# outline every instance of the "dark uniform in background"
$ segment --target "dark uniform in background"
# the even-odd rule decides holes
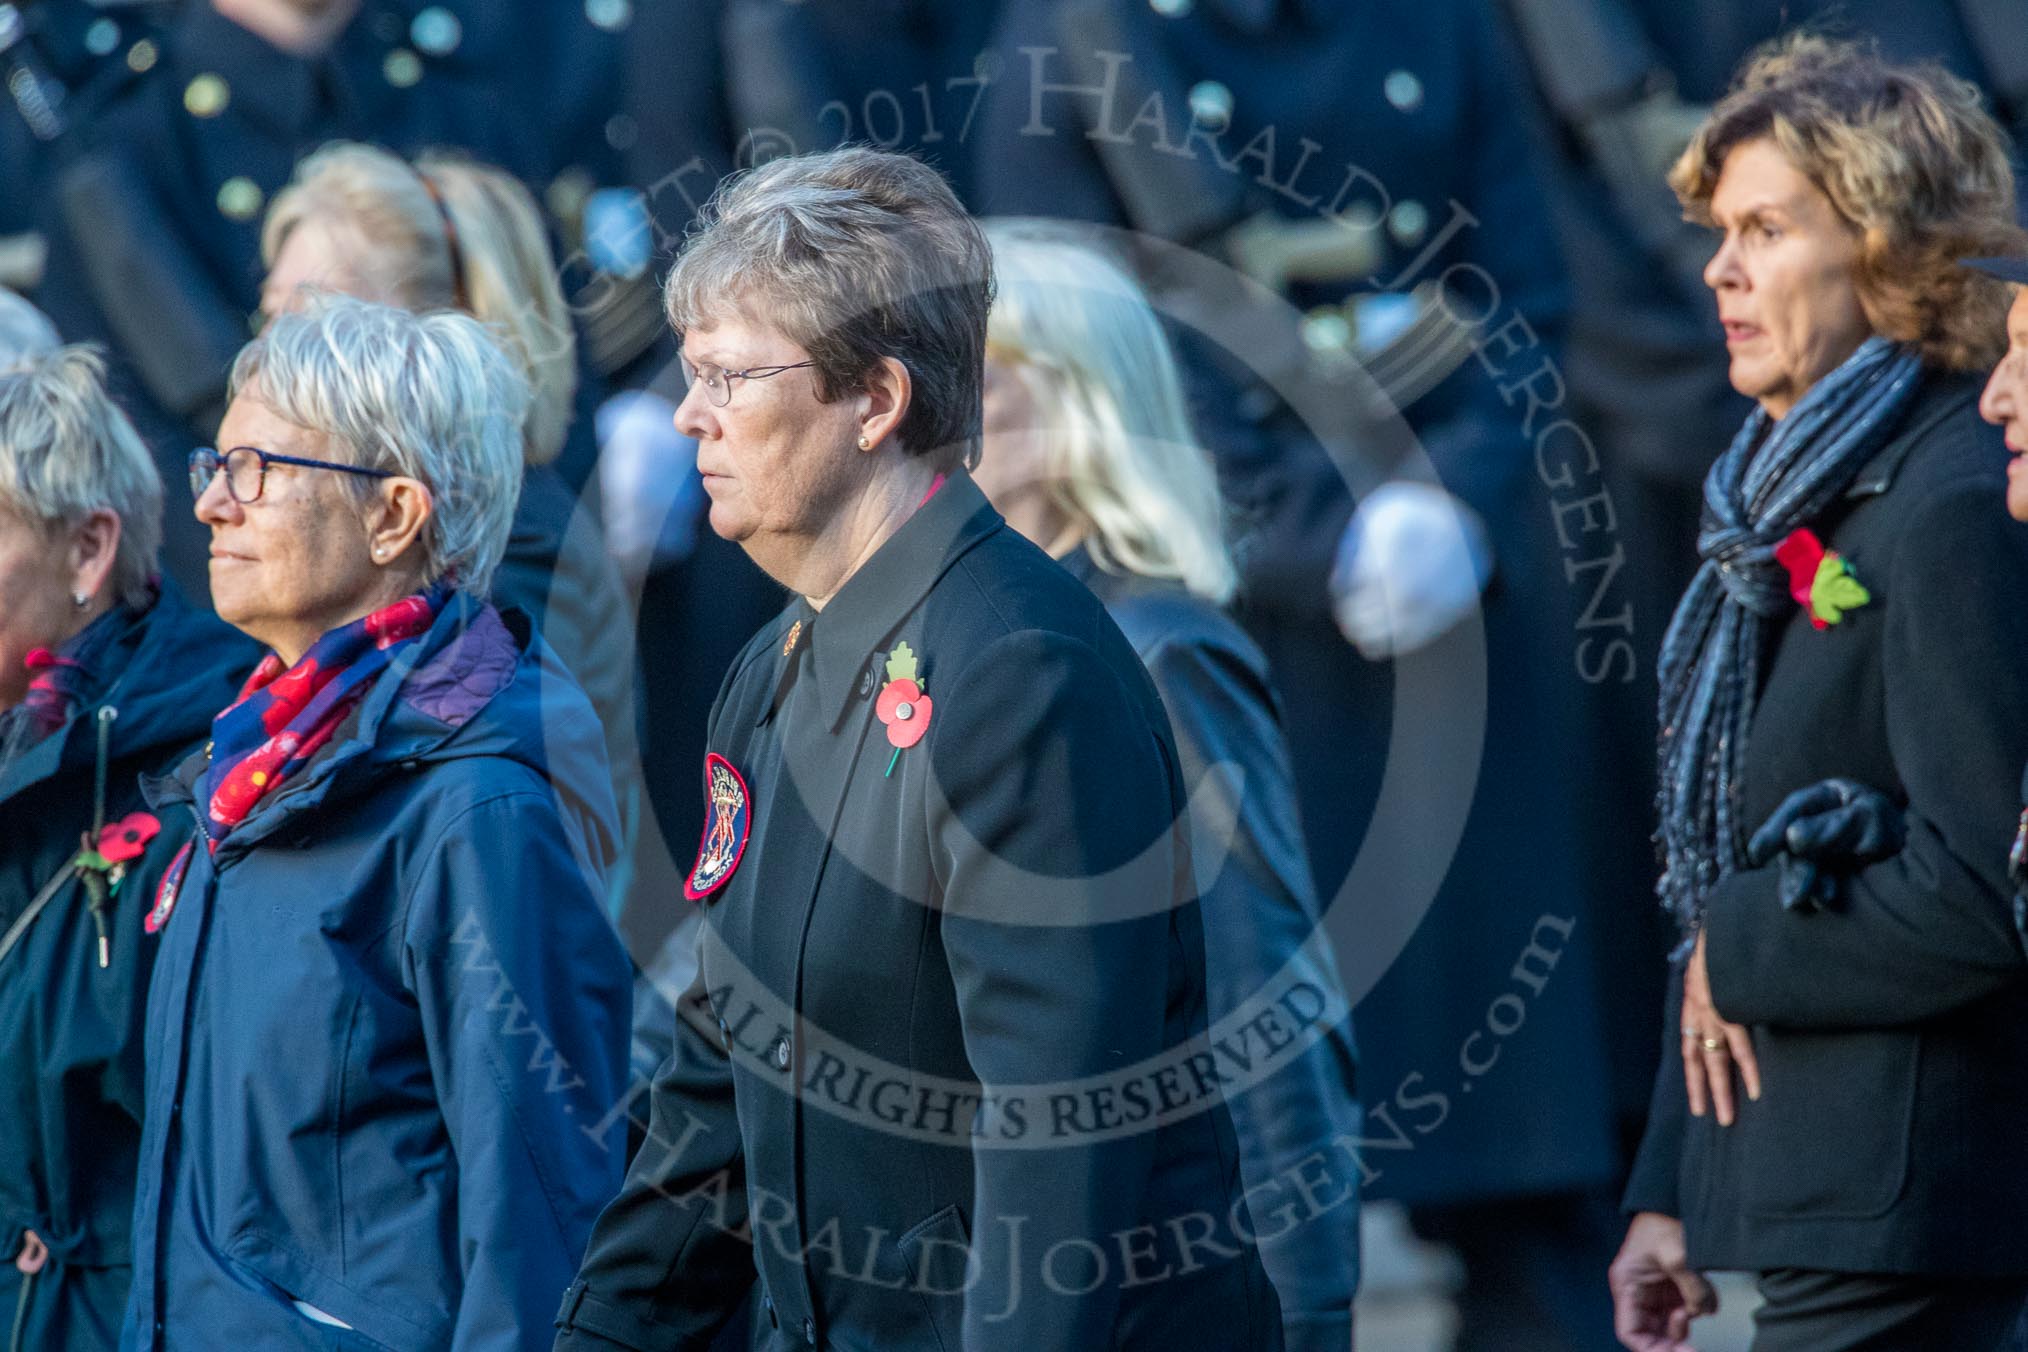
[[[957,471],[817,612],[800,600],[749,644],[726,676],[698,776],[713,808],[689,887],[707,906],[700,974],[653,1092],[653,1127],[558,1313],[559,1349],[700,1345],[759,1288],[758,1337],[770,1348],[1272,1350],[1281,1346],[1277,1301],[1242,1225],[1237,1144],[1211,1065],[1208,1094],[1152,1064],[1205,1027],[1204,938],[1191,885],[1182,783],[1165,713],[1144,669],[1095,596],[1002,521],[967,475]],[[899,702],[887,685],[914,676]]]
[[[1611,1078],[1607,1031],[1628,1009],[1650,1018],[1652,953],[1615,951],[1586,878],[1574,819],[1585,774],[1589,685],[1620,661],[1617,627],[1581,628],[1580,610],[1613,617],[1622,604],[1576,563],[1609,552],[1613,526],[1573,434],[1541,436],[1567,412],[1555,362],[1568,304],[1565,268],[1547,224],[1539,139],[1509,33],[1479,0],[1346,6],[1315,0],[1209,0],[1120,5],[1055,0],[1014,10],[995,47],[1005,64],[973,136],[982,209],[1118,224],[1228,260],[1279,289],[1305,316],[1301,338],[1318,365],[1355,357],[1392,396],[1447,487],[1482,515],[1492,538],[1493,578],[1484,603],[1487,736],[1463,836],[1437,899],[1404,951],[1357,1006],[1369,1142],[1370,1196],[1408,1200],[1421,1224],[1459,1247],[1469,1268],[1462,1347],[1614,1347],[1602,1274],[1618,1240],[1619,1119],[1646,1101]],[[1257,374],[1198,361],[1199,422],[1241,521],[1242,612],[1285,694],[1297,780],[1320,897],[1332,905],[1369,827],[1387,752],[1398,664],[1364,662],[1334,628],[1325,576],[1355,502],[1343,478]],[[1400,451],[1381,418],[1369,438],[1346,437],[1361,492],[1389,474]],[[1361,918],[1406,905],[1383,884],[1336,902]],[[1036,87],[1050,85],[1119,83],[1100,140],[1090,138],[1103,98]],[[1352,994],[1386,955],[1340,949]],[[1453,323],[1426,285],[1447,275],[1456,314],[1487,317],[1475,332]],[[1285,364],[1267,374],[1297,386],[1306,374]],[[1377,933],[1364,918],[1337,933]]]
[[[268,198],[287,182],[300,156],[333,138],[372,141],[408,155],[429,147],[457,147],[524,178],[563,223],[601,173],[616,179],[617,166],[600,131],[600,101],[617,98],[618,33],[593,21],[631,10],[624,0],[588,0],[585,5],[529,6],[370,0],[321,56],[285,53],[199,0],[149,9],[158,22],[145,28],[117,8],[105,12],[116,42],[103,58],[89,118],[72,118],[21,174],[5,165],[12,215],[26,215],[48,252],[41,284],[31,293],[68,340],[108,343],[121,398],[173,479],[190,447],[208,441],[222,411],[226,372],[250,330],[260,280],[259,233]],[[203,532],[186,514],[171,512],[165,532],[165,562],[189,591],[205,596]],[[592,460],[588,428],[560,463],[580,479]],[[578,163],[588,153],[603,157],[592,169]]]

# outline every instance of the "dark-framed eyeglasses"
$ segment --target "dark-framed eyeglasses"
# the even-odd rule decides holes
[[[806,360],[794,363],[748,368],[744,370],[728,370],[711,363],[692,364],[687,358],[681,358],[681,364],[687,386],[702,383],[710,403],[717,407],[725,407],[731,399],[731,382],[736,379],[766,379],[790,370],[816,366],[815,360]]]
[[[229,494],[237,503],[250,504],[261,498],[269,466],[276,464],[321,469],[380,479],[396,477],[395,472],[273,453],[251,446],[239,446],[222,453],[212,448],[202,447],[193,450],[188,458],[189,480],[193,499],[200,498],[216,476],[223,470]]]

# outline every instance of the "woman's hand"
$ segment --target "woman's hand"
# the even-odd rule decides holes
[[[1748,864],[1758,869],[1779,858],[1779,895],[1784,908],[1806,911],[1827,907],[1835,900],[1837,876],[1897,854],[1907,839],[1901,808],[1888,796],[1851,779],[1831,778],[1791,793],[1754,835],[1747,846]]]
[[[32,1276],[39,1273],[46,1264],[48,1257],[48,1248],[33,1231],[24,1231],[22,1248],[13,1262],[19,1273]]]
[[[1693,1352],[1687,1341],[1691,1320],[1716,1312],[1720,1304],[1715,1289],[1687,1265],[1682,1223],[1675,1218],[1647,1211],[1634,1216],[1622,1246],[1607,1274],[1613,1300],[1616,1337],[1631,1352]]]
[[[1706,936],[1700,931],[1685,974],[1681,1022],[1681,1044],[1689,1106],[1692,1115],[1703,1117],[1708,1100],[1715,1108],[1720,1126],[1731,1126],[1736,1117],[1731,1071],[1735,1062],[1749,1098],[1757,1101],[1762,1089],[1749,1031],[1720,1017],[1711,1000],[1706,963]]]

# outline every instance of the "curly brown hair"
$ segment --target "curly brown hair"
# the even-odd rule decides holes
[[[1953,371],[1984,370],[1997,361],[2004,346],[2004,319],[2011,297],[2005,284],[1959,265],[1967,257],[2022,253],[2024,236],[2014,220],[2015,195],[2006,134],[1982,106],[1977,88],[1933,64],[1904,66],[1889,64],[1870,46],[1803,32],[1768,44],[1752,55],[1670,172],[1669,180],[1691,220],[1711,226],[1710,201],[1730,151],[1752,140],[1769,139],[1797,170],[1823,191],[1860,242],[1853,278],[1864,312],[1877,333],[1913,345],[1930,365]]]

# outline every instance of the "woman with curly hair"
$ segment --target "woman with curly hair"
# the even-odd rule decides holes
[[[2028,1296],[2028,1181],[2015,1148],[2028,1106],[2028,974],[2010,912],[2005,860],[2028,738],[2028,615],[2014,601],[2028,585],[2028,532],[2001,511],[2004,447],[1978,415],[1980,376],[1997,358],[2005,287],[1958,261],[2010,251],[2014,194],[2004,139],[1970,87],[1934,69],[1894,68],[1862,48],[1804,35],[1757,55],[1693,139],[1671,178],[1688,211],[1721,233],[1706,273],[1726,335],[1733,386],[1760,404],[1706,478],[1698,572],[1663,641],[1660,722],[1661,895],[1685,933],[1672,986],[1670,1044],[1625,1204],[1634,1218],[1611,1276],[1619,1337],[1632,1350],[1685,1348],[1690,1320],[1716,1307],[1705,1270],[1754,1271],[1762,1294],[1754,1349],[1997,1348]]]

